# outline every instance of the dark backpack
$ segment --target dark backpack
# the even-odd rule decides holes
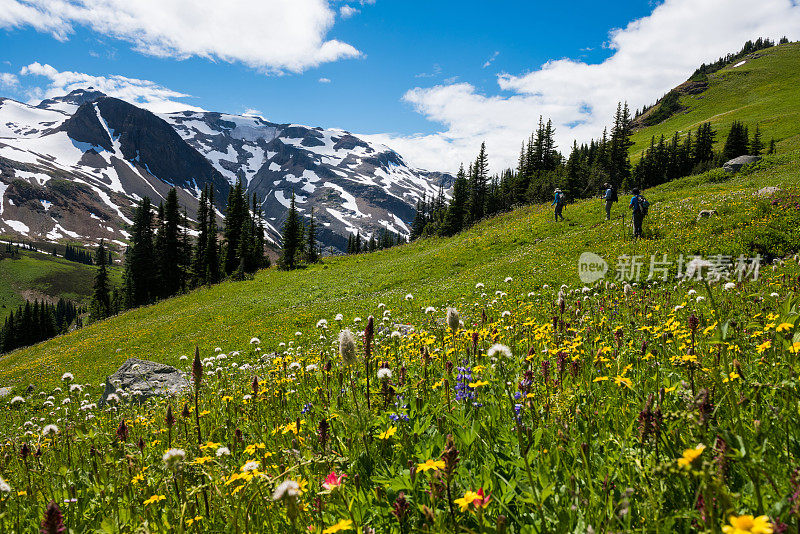
[[[612,187],[611,190],[610,198],[608,200],[612,201],[613,202],[617,202],[618,200],[618,196],[617,191],[615,187]]]
[[[650,204],[648,200],[644,196],[640,194],[637,198],[638,207],[642,214],[644,216],[648,215],[649,208]]]
[[[557,206],[561,206],[563,207],[566,203],[566,198],[564,193],[560,192],[557,196],[557,203],[556,201]]]

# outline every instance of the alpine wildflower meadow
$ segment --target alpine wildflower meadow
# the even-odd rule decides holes
[[[366,319],[334,313],[268,347],[257,330],[239,347],[198,346],[194,357],[180,360],[191,385],[178,395],[134,402],[127,391],[119,390],[102,406],[96,403],[104,384],[82,383],[80,369],[64,375],[60,384],[3,401],[0,434],[0,532],[90,532],[623,532],[640,531],[785,532],[800,522],[800,401],[798,377],[800,370],[800,269],[794,257],[767,266],[759,279],[713,284],[696,280],[529,287],[501,276],[462,288],[464,298],[440,308],[406,297],[378,305]]]

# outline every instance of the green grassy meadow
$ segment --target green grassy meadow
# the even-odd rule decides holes
[[[650,256],[654,254],[751,254],[751,242],[771,224],[773,210],[763,207],[753,193],[768,186],[792,189],[800,185],[800,157],[795,153],[768,157],[755,168],[731,177],[718,170],[673,182],[647,191],[653,206],[645,225],[645,239],[635,242],[630,236],[630,217],[605,223],[601,201],[592,199],[567,206],[565,222],[554,224],[549,206],[529,206],[480,223],[468,231],[449,239],[433,238],[366,255],[325,259],[321,264],[293,272],[270,269],[258,273],[253,281],[227,282],[135,310],[26,349],[13,352],[0,359],[0,384],[24,386],[31,382],[54,384],[63,373],[80,367],[87,380],[100,381],[131,356],[173,364],[197,346],[243,346],[254,336],[260,337],[267,351],[290,339],[295,331],[340,313],[348,317],[366,317],[381,301],[400,310],[399,320],[414,321],[425,307],[456,304],[470,295],[465,290],[480,282],[496,284],[510,275],[519,289],[528,291],[544,285],[577,284],[577,259],[584,250],[597,253],[611,261],[622,254]],[[720,216],[697,222],[699,210],[716,209]],[[615,217],[627,212],[625,198],[613,208]],[[403,300],[410,292],[414,301]]]
[[[8,256],[0,258],[0,320],[4,319],[13,310],[26,301],[23,295],[27,294],[29,300],[45,297],[56,300],[62,297],[81,305],[87,305],[91,296],[95,272],[95,268],[46,253],[23,250],[17,258]],[[110,272],[112,283],[119,285],[121,281],[121,269],[111,267]]]

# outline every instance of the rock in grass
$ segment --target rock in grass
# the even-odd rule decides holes
[[[141,402],[151,397],[160,396],[175,395],[190,387],[190,382],[184,373],[173,367],[163,364],[134,358],[130,358],[113,374],[106,379],[105,388],[99,404],[104,405],[108,400],[109,395],[116,393],[118,389],[130,394],[129,400]]]
[[[0,387],[0,398],[6,397],[6,396],[10,395],[12,390],[11,389],[10,387]]]
[[[743,166],[751,164],[759,161],[762,157],[756,156],[743,155],[728,161],[723,165],[723,169],[727,172],[738,172]]]
[[[698,221],[705,218],[710,218],[710,217],[718,215],[717,211],[715,210],[701,210],[698,215],[697,219]]]

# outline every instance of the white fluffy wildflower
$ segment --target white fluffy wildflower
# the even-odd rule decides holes
[[[503,318],[511,316],[511,312],[507,310],[506,310],[501,313],[501,317],[503,317]]]
[[[116,393],[111,393],[106,399],[106,401],[110,404],[115,404],[120,402],[120,398],[119,397]]]
[[[53,407],[54,405],[55,404],[51,401],[48,400],[43,403],[44,408],[45,407]]]
[[[222,446],[216,450],[216,456],[218,457],[225,456],[229,456],[230,452],[229,448]]]
[[[698,292],[694,289],[691,289],[687,291],[687,295],[692,296],[690,295],[694,295]]]
[[[70,387],[70,392],[82,392],[84,387],[79,384],[72,384]]]
[[[25,403],[25,399],[20,396],[16,396],[11,399],[10,403],[13,407],[14,406],[20,405]]]
[[[302,365],[298,362],[294,361],[295,362],[290,363],[288,367],[291,370],[297,370],[301,369]]]
[[[344,320],[343,314],[339,313],[335,316],[334,320],[338,322],[340,322]]]
[[[220,347],[215,347],[214,350],[215,354],[216,353],[222,352],[222,348]]]
[[[398,339],[402,337],[402,335],[399,331],[395,330],[394,332],[393,330],[390,336],[392,339]]]
[[[55,435],[59,433],[59,429],[56,425],[52,424],[49,424],[44,427],[42,431],[42,436],[47,436],[51,434]]]
[[[64,373],[61,378],[63,382],[70,382],[74,380],[74,377],[72,373],[66,372],[68,373]]]
[[[391,379],[392,375],[392,373],[391,369],[387,368],[380,368],[377,372],[377,379],[382,380],[387,379],[385,380]]]
[[[459,329],[460,325],[460,316],[458,312],[455,308],[448,307],[446,313],[446,321],[449,328],[455,332]]]
[[[512,357],[511,349],[507,346],[499,343],[491,346],[486,354],[490,357],[501,356],[508,358]]]
[[[306,364],[305,371],[308,372],[314,372],[318,370],[318,365],[316,364],[308,364],[307,366]]]
[[[300,489],[298,483],[292,480],[286,480],[277,486],[272,495],[273,502],[274,501],[282,500],[286,498],[292,498],[297,497],[300,493]]]
[[[5,493],[11,493],[12,490],[9,484],[0,476],[0,492]]]
[[[731,290],[735,288],[736,286],[737,285],[733,282],[728,282],[723,286],[725,290]]]
[[[476,283],[475,288],[477,289],[481,289],[485,288],[485,284],[480,282],[478,283]]]
[[[339,337],[339,354],[344,364],[349,365],[353,364],[356,359],[356,344],[352,332],[348,329],[341,331]]]
[[[436,312],[436,308],[432,307],[433,306],[429,306],[425,308],[424,312],[427,314],[431,314]]]
[[[260,465],[259,461],[255,460],[251,460],[244,464],[240,469],[242,472],[246,472],[258,470],[258,469]]]
[[[696,302],[701,302],[705,300],[705,297],[703,296],[699,296],[696,298]]]
[[[316,327],[320,329],[327,329],[328,327],[328,322],[325,318],[321,319],[317,322]]]
[[[261,342],[259,338],[257,337],[252,337],[250,341],[250,344],[253,345],[259,345]]]
[[[770,297],[776,298],[779,297],[779,294],[775,292],[774,292],[770,294]]]
[[[406,301],[412,301],[414,297],[413,296],[413,295],[409,293],[409,294],[406,295],[405,298]]]
[[[504,280],[505,283],[509,283],[513,281],[513,278],[509,276],[510,277],[506,277]]]
[[[300,331],[296,331],[295,334],[296,337],[299,337],[303,335],[304,334]]]
[[[168,468],[174,468],[181,462],[185,459],[186,454],[184,449],[173,448],[168,450],[164,453],[162,457],[163,461]]]

